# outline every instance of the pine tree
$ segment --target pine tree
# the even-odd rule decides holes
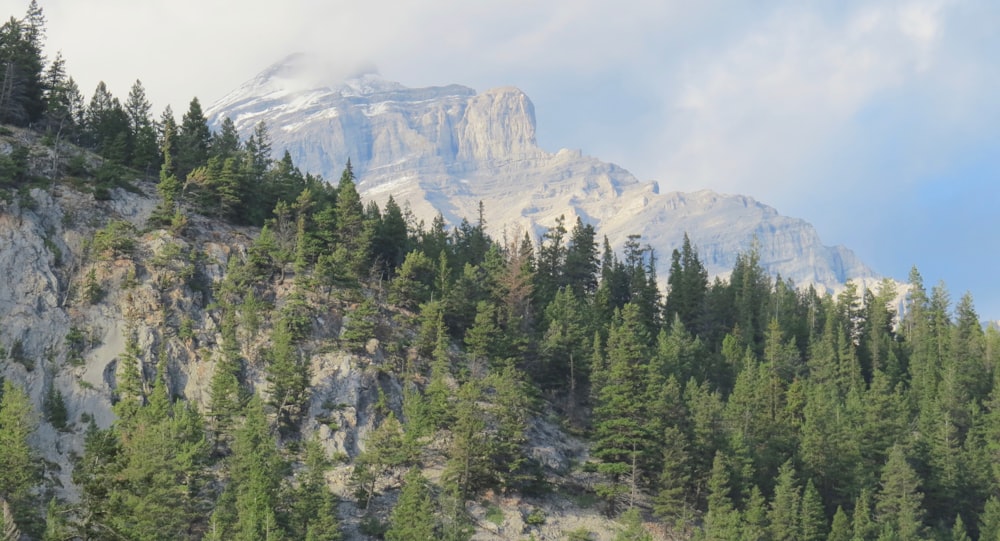
[[[155,130],[151,116],[151,105],[146,97],[141,81],[136,80],[131,89],[124,107],[129,119],[129,132],[132,143],[132,149],[130,163],[133,167],[149,175],[158,164],[159,157]]]
[[[236,158],[242,149],[242,145],[238,131],[232,119],[228,116],[223,119],[218,133],[212,137],[210,150],[210,154],[223,160],[231,158]]]
[[[641,322],[638,305],[627,304],[621,312],[618,322],[611,327],[608,340],[608,364],[604,379],[595,397],[593,455],[602,461],[597,470],[609,476],[611,483],[602,488],[602,492],[614,510],[620,506],[627,508],[634,506],[640,487],[651,472],[647,471],[647,452],[651,436],[648,431],[643,377],[649,357],[648,346],[649,341],[645,325]]]
[[[702,326],[700,320],[703,312],[708,286],[708,276],[707,271],[699,260],[697,252],[693,247],[688,236],[685,231],[681,250],[674,250],[671,255],[670,275],[668,279],[668,292],[665,303],[664,319],[668,322],[674,321],[675,316],[689,329],[700,331]]]
[[[413,450],[412,443],[406,440],[401,424],[391,412],[367,437],[364,442],[364,451],[356,457],[350,482],[360,505],[367,511],[375,493],[376,487],[381,478],[394,468],[401,466],[412,460]]]
[[[453,408],[454,421],[450,424],[452,439],[448,451],[448,461],[442,476],[445,482],[453,485],[457,488],[459,496],[463,501],[469,498],[478,490],[488,485],[493,466],[489,462],[489,448],[483,436],[486,429],[485,415],[479,404],[483,392],[478,381],[473,379],[466,382],[459,388]]]
[[[739,539],[740,515],[734,506],[730,494],[729,474],[726,465],[726,460],[723,454],[720,452],[715,454],[708,486],[709,491],[707,512],[704,517],[703,531],[706,541],[727,541]]]
[[[175,149],[177,136],[175,123],[168,107],[164,114],[160,147],[162,155],[162,161],[157,192],[161,199],[157,206],[151,214],[149,219],[150,225],[161,226],[169,223],[175,211],[183,186],[176,173],[173,156]]]
[[[872,507],[871,494],[867,489],[863,489],[860,493],[856,501],[852,519],[852,530],[853,534],[852,541],[872,541],[876,538],[878,531],[878,526],[873,519],[872,514]]]
[[[654,513],[659,517],[672,523],[684,523],[692,518],[693,510],[688,500],[688,495],[691,479],[686,437],[676,426],[668,426],[664,431],[662,440],[663,469],[659,479],[659,488],[654,501]]]
[[[0,497],[6,505],[10,506],[9,510],[4,510],[6,527],[10,529],[16,529],[13,519],[22,522],[32,517],[37,509],[33,489],[40,481],[37,456],[29,444],[29,438],[37,426],[37,421],[31,405],[30,399],[26,392],[9,380],[4,380],[2,386],[3,392],[0,396],[0,450]]]
[[[960,514],[956,516],[953,527],[952,526],[950,541],[971,541],[961,516]]]
[[[436,539],[435,532],[436,527],[433,502],[426,480],[417,468],[409,470],[404,479],[403,489],[389,519],[390,526],[384,537],[388,541],[422,541]]]
[[[355,179],[352,167],[348,161],[337,188],[337,197],[336,209],[337,253],[341,264],[350,269],[351,275],[355,277],[364,277],[367,269],[365,267],[369,259],[370,241],[364,234],[364,209],[355,185]]]
[[[576,405],[582,398],[579,394],[589,376],[589,363],[590,351],[588,339],[592,332],[586,320],[586,305],[568,289],[560,289],[545,310],[545,318],[547,326],[540,345],[540,357],[541,365],[534,373],[535,380],[544,389],[561,389],[567,392],[567,412],[572,420]]]
[[[260,399],[255,396],[247,403],[243,425],[236,430],[229,464],[230,474],[230,486],[225,489],[234,495],[235,521],[232,538],[241,541],[252,541],[281,538],[282,534],[279,526],[277,510],[279,506],[278,493],[279,484],[287,466],[279,455],[265,417]]]
[[[996,496],[992,496],[986,501],[983,512],[979,515],[979,529],[980,539],[984,541],[991,541],[1000,540],[1000,500]]]
[[[614,541],[653,541],[651,534],[647,531],[643,525],[641,514],[637,508],[631,508],[620,516],[619,521],[625,528],[615,535]]]
[[[882,535],[892,532],[900,539],[919,539],[924,529],[923,522],[924,511],[921,506],[924,495],[919,491],[920,479],[907,462],[906,456],[902,446],[896,445],[891,450],[880,480],[880,490],[876,498],[876,518]]]
[[[571,232],[565,255],[565,260],[563,276],[563,284],[570,289],[580,298],[589,297],[595,293],[598,285],[597,276],[599,262],[596,239],[596,232],[593,225],[583,223],[579,215]]]
[[[390,284],[388,301],[405,309],[414,310],[421,304],[430,300],[435,268],[433,262],[421,251],[416,250],[407,254],[400,268]]]
[[[203,113],[199,100],[196,96],[191,101],[187,112],[183,115],[177,134],[177,145],[175,151],[175,170],[177,178],[184,180],[190,172],[196,168],[207,163],[209,149],[211,141],[211,133],[209,129],[207,120]]]
[[[339,541],[341,537],[340,527],[337,521],[336,501],[326,484],[324,473],[330,467],[325,452],[318,440],[310,439],[305,443],[304,470],[300,478],[298,487],[293,491],[293,497],[290,521],[290,536],[307,541]]]
[[[794,468],[789,460],[779,469],[777,483],[769,514],[771,539],[778,541],[793,541],[802,539],[801,523],[800,519],[801,513],[801,490],[798,485]]]
[[[501,491],[505,493],[524,488],[538,480],[530,473],[529,462],[524,449],[528,439],[527,434],[529,418],[529,400],[527,387],[522,373],[512,366],[505,366],[496,370],[488,376],[485,382],[485,394],[490,400],[490,405],[485,410],[487,426],[490,432],[487,445],[487,451],[490,463],[490,474]]]
[[[811,479],[807,483],[802,497],[800,513],[800,523],[801,539],[804,541],[824,541],[827,537],[827,526],[821,497]]]
[[[844,511],[842,507],[838,506],[832,520],[830,531],[826,541],[852,541],[852,529],[849,517]]]
[[[742,515],[742,521],[740,541],[764,541],[768,539],[768,530],[767,514],[764,497],[758,487],[754,486],[751,490],[744,507]]]

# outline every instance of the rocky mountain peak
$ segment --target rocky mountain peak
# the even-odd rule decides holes
[[[569,224],[578,217],[596,226],[600,235],[607,235],[613,246],[621,247],[630,234],[640,234],[658,254],[658,275],[667,278],[671,250],[680,247],[685,231],[701,252],[710,273],[721,276],[731,270],[737,255],[757,245],[764,267],[799,284],[834,290],[850,279],[872,279],[876,275],[846,248],[824,246],[813,226],[802,220],[782,216],[774,209],[747,196],[719,194],[711,191],[661,193],[657,182],[641,182],[625,169],[575,151],[546,152],[537,145],[534,107],[527,94],[512,86],[478,92],[460,85],[412,89],[383,78],[373,70],[357,72],[346,78],[335,68],[326,68],[304,57],[293,56],[267,70],[207,110],[211,121],[217,124],[228,115],[246,137],[260,120],[268,124],[275,154],[288,151],[302,170],[336,180],[350,158],[363,196],[382,202],[391,195],[399,202],[409,204],[415,215],[429,223],[439,211],[452,224],[477,214],[479,201],[485,202],[486,218],[497,235],[506,227],[541,233],[563,215]],[[339,80],[319,87],[315,81]]]

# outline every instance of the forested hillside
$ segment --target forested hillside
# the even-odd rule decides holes
[[[60,57],[45,62],[43,11],[33,1],[26,15],[0,26],[0,200],[0,232],[47,223],[44,259],[56,270],[60,309],[74,325],[60,340],[36,348],[25,330],[0,321],[2,394],[0,401],[0,538],[14,539],[388,539],[612,539],[827,540],[1000,539],[1000,389],[997,366],[1000,335],[983,327],[968,294],[953,302],[943,283],[928,289],[914,268],[902,317],[897,314],[891,281],[874,291],[850,288],[833,298],[765,274],[754,251],[741,254],[728,280],[711,281],[690,242],[671,254],[667,291],[658,290],[654,253],[636,236],[617,254],[586,222],[560,223],[537,240],[522,232],[495,230],[480,215],[451,228],[441,219],[419,224],[391,197],[383,207],[360,200],[350,162],[335,184],[299,171],[290,158],[272,159],[266,125],[242,142],[229,121],[213,134],[195,98],[178,123],[169,109],[155,120],[138,80],[123,105],[102,83],[86,105]],[[324,399],[317,382],[338,374],[322,364],[338,354],[368,382],[356,393],[374,397],[349,427],[341,405]],[[621,521],[618,529],[545,531],[552,498],[569,491],[577,504]],[[97,386],[78,376],[99,353],[87,318],[111,314],[121,322],[125,343]],[[581,459],[558,466],[544,460],[543,427],[585,442]],[[66,465],[42,461],[35,435],[44,430],[68,448]],[[113,405],[109,423],[65,395],[61,388]],[[363,423],[371,427],[335,456],[329,443]],[[127,198],[155,201],[141,219],[119,212]],[[350,471],[338,503],[330,468]],[[32,309],[33,299],[13,299],[0,315]],[[48,223],[48,208],[90,208]],[[204,396],[189,395],[198,373],[204,377]]]

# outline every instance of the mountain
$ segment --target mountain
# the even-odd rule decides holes
[[[258,122],[267,123],[276,155],[288,150],[298,167],[331,180],[337,178],[350,158],[363,196],[381,202],[391,194],[398,202],[408,202],[417,217],[429,222],[438,211],[452,224],[476,217],[480,200],[485,203],[485,218],[493,234],[524,228],[538,235],[564,214],[568,228],[579,216],[620,248],[629,235],[638,234],[658,253],[658,276],[666,278],[672,250],[679,247],[686,231],[711,275],[724,275],[732,269],[737,255],[757,244],[764,268],[800,284],[833,290],[852,278],[867,282],[876,275],[847,248],[824,246],[815,228],[804,220],[782,216],[776,210],[749,197],[707,191],[662,193],[657,182],[641,182],[623,168],[566,148],[552,154],[537,146],[534,107],[527,95],[512,86],[477,92],[461,85],[412,89],[385,79],[372,70],[360,70],[338,79],[315,58],[297,53],[272,66],[206,109],[211,123],[217,125],[228,115],[242,135],[248,136]]]

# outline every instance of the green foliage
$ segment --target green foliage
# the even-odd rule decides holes
[[[102,229],[95,232],[91,248],[99,259],[113,259],[130,256],[135,247],[136,230],[132,224],[123,220],[112,220]]]
[[[382,477],[396,468],[410,463],[415,458],[415,452],[410,441],[405,440],[401,424],[391,412],[368,437],[365,441],[365,450],[355,459],[353,472],[350,481],[360,506],[367,510],[376,492],[376,488]]]
[[[546,514],[542,508],[534,507],[524,518],[525,523],[531,526],[539,526],[545,524],[547,518]]]
[[[366,297],[348,316],[343,330],[340,339],[349,349],[358,353],[364,353],[367,341],[375,337],[375,331],[378,320],[378,309],[374,299]]]
[[[41,480],[37,457],[28,440],[38,424],[28,395],[24,390],[7,379],[2,385],[2,395],[0,395],[0,449],[4,449],[0,456],[0,497],[4,505],[4,521],[8,529],[16,529],[18,524],[22,525],[31,524],[39,508],[33,488]]]
[[[92,267],[88,272],[84,283],[81,292],[84,301],[88,304],[95,304],[101,301],[105,297],[105,292],[97,278],[96,273],[96,268]]]
[[[68,414],[64,396],[60,390],[52,383],[49,387],[46,393],[43,404],[43,410],[46,420],[55,428],[61,431],[67,429]]]
[[[637,508],[633,508],[623,513],[619,520],[625,528],[615,536],[615,541],[652,541],[652,536],[645,528],[642,522],[642,518]]]
[[[568,541],[593,541],[593,533],[585,527],[581,527],[571,531],[566,532],[564,539]],[[622,538],[625,539],[632,539],[630,538]]]
[[[390,541],[413,541],[433,539],[437,538],[435,534],[436,525],[433,502],[427,481],[417,469],[411,469],[404,478],[402,491],[389,519],[389,527],[385,534],[385,540]]]
[[[880,480],[880,489],[877,495],[875,508],[878,526],[882,536],[896,535],[900,539],[916,539],[922,536],[924,529],[923,521],[924,512],[921,506],[923,495],[919,490],[920,480],[916,473],[908,463],[902,446],[896,445],[891,450]]]

